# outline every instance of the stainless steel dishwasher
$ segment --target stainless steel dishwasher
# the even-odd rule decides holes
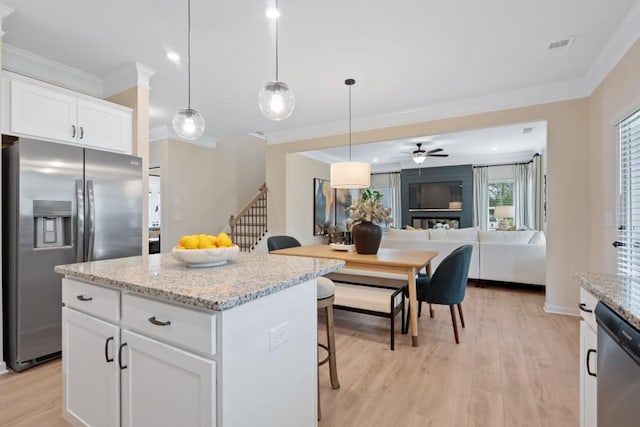
[[[597,363],[597,409],[598,427],[635,427],[640,425],[640,332],[628,323],[605,304],[599,301],[594,312],[598,326]]]

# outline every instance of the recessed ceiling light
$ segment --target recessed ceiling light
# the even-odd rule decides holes
[[[377,157],[373,159],[373,162],[377,163],[379,160]]]
[[[278,9],[274,8],[270,8],[266,10],[266,14],[268,18],[272,19],[276,19],[280,17],[280,13]]]
[[[495,146],[491,148],[491,151],[497,151],[497,146],[496,148]]]
[[[167,52],[167,58],[172,61],[174,62],[178,62],[180,59],[180,55],[175,52],[171,51]]]

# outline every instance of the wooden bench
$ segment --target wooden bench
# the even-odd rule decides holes
[[[403,290],[407,285],[407,281],[403,280],[346,274],[336,273],[331,273],[325,276],[334,281],[336,287],[334,297],[334,308],[344,310],[383,317],[390,318],[390,348],[394,351],[395,318],[401,312],[401,331],[404,331],[405,313],[405,299]]]

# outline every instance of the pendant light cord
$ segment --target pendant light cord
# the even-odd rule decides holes
[[[191,11],[190,13],[191,8],[190,5],[192,0],[188,0],[188,56],[187,60],[188,64],[188,109],[190,110],[191,87],[190,77],[191,71],[191,64],[190,60],[191,52]]]
[[[351,163],[351,136],[352,132],[351,117],[351,85],[349,85],[349,107],[348,105],[349,112],[348,110],[349,118],[349,160]]]
[[[279,17],[275,19],[276,39],[275,53],[276,53],[275,63],[276,79],[275,77],[276,82],[278,81],[279,69],[278,48],[279,42],[278,44],[279,28]],[[279,0],[276,0],[275,3],[276,9],[279,14],[278,1]]]

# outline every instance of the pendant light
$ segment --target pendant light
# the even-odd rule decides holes
[[[188,0],[188,53],[187,57],[188,73],[188,107],[185,109],[181,109],[177,112],[172,121],[172,124],[175,131],[181,138],[189,140],[194,140],[198,138],[204,133],[205,127],[205,122],[203,116],[197,111],[191,108],[191,58],[191,9],[190,5],[192,0]]]
[[[351,124],[351,86],[355,84],[355,79],[347,79],[345,82],[349,89],[349,161],[331,164],[330,169],[330,183],[331,187],[341,189],[361,189],[370,187],[370,164],[362,162],[351,162],[351,139],[352,135]]]
[[[278,29],[279,18],[278,0],[275,1],[275,9],[278,13],[271,15],[275,21],[276,38],[275,61],[275,81],[268,82],[263,86],[259,92],[259,107],[262,113],[268,118],[275,121],[281,121],[291,116],[295,106],[295,97],[293,92],[286,83],[279,81],[278,43],[279,27]]]

